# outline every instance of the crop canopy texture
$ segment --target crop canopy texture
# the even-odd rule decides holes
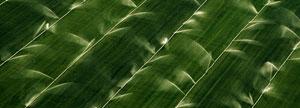
[[[300,108],[300,0],[0,0],[0,108]]]

